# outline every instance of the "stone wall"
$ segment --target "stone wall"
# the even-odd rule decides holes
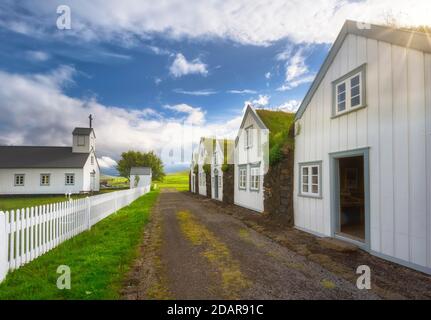
[[[223,202],[229,204],[234,204],[234,166],[235,165],[232,164],[228,165],[228,169],[225,171],[223,171]]]
[[[293,226],[294,222],[293,201],[293,195],[294,151],[286,147],[282,151],[282,158],[277,164],[270,167],[264,178],[264,210],[266,214],[276,219],[283,219],[288,225]]]

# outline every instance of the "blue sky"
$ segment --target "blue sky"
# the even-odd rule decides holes
[[[86,125],[88,113],[94,113],[98,147],[97,154],[104,169],[112,168],[122,152],[132,148],[144,151],[155,150],[160,153],[167,166],[186,164],[194,142],[202,135],[214,134],[233,137],[239,125],[244,106],[248,103],[261,107],[293,112],[297,109],[346,18],[379,23],[391,17],[402,23],[417,24],[429,22],[424,12],[429,12],[430,6],[427,1],[418,0],[407,6],[405,1],[341,1],[337,0],[315,1],[214,1],[192,6],[184,1],[164,1],[157,3],[146,1],[21,1],[17,4],[7,0],[0,3],[0,40],[2,47],[0,54],[0,110],[4,115],[0,121],[0,144],[45,145],[69,145],[71,127]],[[56,26],[57,8],[61,4],[69,5],[71,12],[72,30],[58,30]],[[184,146],[186,159],[167,156],[172,149],[178,150],[179,146]]]

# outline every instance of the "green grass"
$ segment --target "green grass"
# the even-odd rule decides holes
[[[181,171],[183,172],[179,172],[168,174],[165,176],[163,181],[159,182],[154,182],[155,186],[156,184],[158,188],[173,188],[178,190],[179,191],[185,191],[189,190],[189,171]]]
[[[103,183],[106,182],[111,186],[117,188],[129,188],[129,182],[127,179],[127,178],[122,177],[106,176],[102,176],[100,180],[102,184]]]
[[[259,116],[264,123],[270,131],[269,136],[269,160],[271,165],[276,164],[280,160],[281,156],[281,149],[286,145],[290,148],[294,148],[294,137],[289,136],[289,131],[294,123],[295,113],[288,113],[281,111],[274,111],[258,109],[256,111]]]
[[[67,200],[64,195],[50,195],[48,196],[38,195],[36,196],[20,196],[0,197],[0,210],[5,211],[16,209],[20,209],[24,208],[50,204],[54,203],[63,202]],[[72,195],[72,199],[78,199],[83,198],[89,196],[84,194]],[[98,194],[116,191],[112,189],[106,189],[101,191],[94,194]]]
[[[0,286],[0,299],[114,299],[118,299],[124,278],[138,252],[139,245],[142,241],[143,229],[148,220],[150,211],[158,196],[158,191],[153,191],[136,200],[131,204],[93,226],[91,230],[83,233],[67,241],[56,248],[21,268],[9,274],[6,279]],[[58,275],[56,271],[59,265],[68,265],[71,269],[71,290],[59,290],[56,286]]]

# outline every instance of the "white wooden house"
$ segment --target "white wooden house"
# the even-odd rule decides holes
[[[198,191],[196,187],[196,180],[198,175],[195,172],[195,167],[197,164],[198,153],[194,150],[192,153],[192,157],[190,167],[190,191],[193,193],[197,193]]]
[[[35,194],[60,194],[99,191],[99,187],[100,171],[95,152],[95,147],[96,137],[93,128],[75,128],[72,134],[73,142],[71,147],[9,146],[0,146],[0,195]]]
[[[225,139],[213,139],[213,154],[211,160],[211,197],[216,200],[223,201],[223,164],[233,164],[233,160],[232,151],[233,141]]]
[[[357,244],[377,256],[430,273],[431,269],[431,39],[424,33],[396,29],[347,21],[341,31],[296,115],[294,211],[296,227],[318,235],[334,237]]]
[[[149,192],[151,188],[152,178],[152,172],[151,168],[147,167],[132,167],[130,171],[130,189],[139,188],[144,188],[145,192]]]
[[[264,175],[267,171],[269,165],[268,156],[268,141],[269,131],[267,127],[263,122],[256,112],[251,106],[247,106],[239,131],[235,141],[235,172],[234,203],[240,206],[259,212],[264,212],[264,200],[263,179]]]
[[[208,138],[202,137],[199,144],[197,151],[198,177],[198,193],[201,195],[206,196],[208,195],[207,190],[207,181],[210,186],[210,181],[207,180],[207,176],[203,166],[211,164],[211,159],[213,152],[212,153],[213,145],[213,138]]]

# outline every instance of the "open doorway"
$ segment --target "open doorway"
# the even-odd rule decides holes
[[[337,159],[338,165],[338,196],[338,233],[339,235],[351,238],[356,241],[365,242],[366,236],[365,198],[364,177],[364,158],[361,154],[357,156],[347,157]]]

